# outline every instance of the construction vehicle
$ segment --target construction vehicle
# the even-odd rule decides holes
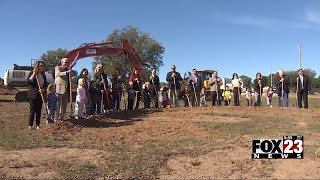
[[[109,41],[98,43],[83,43],[80,47],[68,52],[63,58],[67,58],[67,60],[70,64],[69,70],[74,66],[75,62],[82,58],[95,56],[118,55],[125,54],[126,58],[125,60],[132,64],[134,68],[138,70],[142,78],[143,76],[143,69],[140,58],[135,51],[135,50],[129,42],[128,40],[124,39],[120,41],[120,45],[116,44],[111,41]],[[20,102],[28,100],[27,95],[28,90],[27,78],[30,72],[33,71],[33,64],[35,61],[35,59],[32,59],[31,66],[20,66],[15,64],[13,70],[6,70],[4,77],[4,86],[7,88],[18,88],[19,90],[15,97],[16,101]],[[47,65],[46,74],[47,79],[48,83],[54,84],[54,69],[55,65]],[[121,48],[110,47],[113,43],[115,47],[119,47]]]
[[[14,64],[14,68],[11,70],[7,70],[5,71],[4,80],[4,87],[8,89],[11,89],[16,88],[18,91],[15,96],[16,101],[20,102],[28,100],[27,95],[28,89],[27,78],[31,71],[33,71],[33,63],[35,62],[35,58],[31,60],[31,65],[29,66],[20,66],[16,64]],[[54,83],[54,79],[52,75],[53,65],[46,66],[46,70],[45,74],[47,78],[47,82],[50,83]]]
[[[207,100],[211,100],[210,86],[209,86],[208,82],[210,78],[211,78],[214,71],[215,70],[197,70],[197,74],[200,76],[203,81],[203,87],[205,91]],[[231,80],[226,78],[221,78],[222,80],[222,85],[220,87],[221,90],[225,90],[226,86],[232,87],[231,86]],[[188,78],[189,78],[191,74],[189,71],[187,76],[186,72],[184,75],[184,79],[183,84],[184,86],[188,85]]]

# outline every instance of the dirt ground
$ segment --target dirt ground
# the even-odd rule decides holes
[[[72,119],[45,126],[43,118],[41,130],[27,129],[28,103],[15,102],[12,95],[0,95],[0,159],[0,178],[45,179],[102,179],[106,178],[131,179],[269,179],[320,179],[320,114],[319,109],[313,108],[307,110],[292,108],[282,109],[278,108],[222,107],[207,107],[168,109],[158,109],[123,111],[102,116],[92,116],[87,119],[77,120]],[[279,139],[284,135],[303,135],[305,139],[305,159],[283,159],[255,160],[251,159],[251,140],[257,138]]]

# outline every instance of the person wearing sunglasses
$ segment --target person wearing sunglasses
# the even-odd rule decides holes
[[[178,96],[180,93],[181,87],[179,82],[183,80],[179,72],[176,71],[176,66],[172,64],[171,71],[167,73],[166,80],[168,82],[169,92],[169,96],[171,103],[171,107],[179,108],[179,100]]]

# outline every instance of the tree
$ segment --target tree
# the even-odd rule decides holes
[[[144,71],[145,77],[149,77],[151,69],[155,67],[158,71],[163,64],[163,60],[162,62],[163,55],[165,48],[161,44],[151,37],[148,33],[142,32],[136,27],[129,26],[120,30],[118,29],[114,30],[110,35],[109,33],[107,40],[110,40],[114,42],[116,47],[119,47],[119,43],[121,39],[127,39],[130,43],[135,49],[137,53],[141,58],[141,63],[143,67]],[[118,55],[116,56],[102,56],[94,57],[94,60],[92,64],[94,69],[98,63],[102,63],[106,68],[106,73],[110,76],[116,67],[118,68],[126,81],[132,72],[133,68],[131,64],[126,61],[126,55]]]
[[[42,54],[41,59],[48,65],[57,65],[60,60],[66,55],[67,51],[67,49],[63,49],[59,48],[56,50],[49,50],[45,53]]]
[[[241,79],[244,84],[244,86],[248,88],[249,86],[250,88],[252,84],[251,80],[252,82],[252,78],[251,78],[247,76],[244,75],[240,76]]]
[[[270,82],[268,85],[268,77],[266,76],[262,76],[262,83],[263,87],[270,86]]]

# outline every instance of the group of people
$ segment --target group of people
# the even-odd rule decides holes
[[[183,79],[178,71],[176,71],[176,66],[172,64],[171,71],[167,73],[166,80],[168,83],[168,87],[163,87],[161,96],[159,96],[160,88],[160,80],[158,75],[156,69],[152,69],[151,76],[143,82],[138,70],[134,70],[127,83],[127,89],[124,89],[124,79],[121,75],[119,69],[115,69],[110,79],[110,84],[103,65],[98,63],[93,74],[90,79],[88,69],[82,69],[78,78],[75,102],[75,107],[70,109],[76,119],[84,118],[89,115],[103,114],[109,112],[119,111],[122,99],[127,110],[138,109],[142,96],[144,104],[144,108],[150,108],[152,106],[156,108],[160,107],[159,97],[162,97],[162,105],[165,109],[167,106],[179,108],[179,97],[181,92],[185,103],[185,107],[203,106],[207,106],[202,76],[197,75],[197,70],[193,69],[192,73],[189,77],[183,91],[181,91],[181,86]],[[59,120],[64,120],[68,102],[72,102],[71,79],[71,73],[70,64],[66,58],[63,58],[55,68],[54,72],[55,84],[49,84],[46,80],[45,72],[46,66],[43,61],[37,61],[34,65],[34,69],[29,75],[27,79],[29,87],[28,96],[30,100],[29,124],[29,128],[33,128],[34,118],[36,121],[36,128],[39,129],[40,124],[41,110],[44,102],[47,112],[47,123]],[[232,88],[227,87],[224,91],[219,88],[222,84],[222,78],[218,77],[218,72],[214,71],[211,78],[207,81],[210,88],[212,102],[212,106],[220,105],[223,100],[225,105],[230,105],[231,101],[232,93],[234,98],[234,106],[240,106],[240,102],[242,82],[236,73],[233,74],[232,81]],[[304,71],[300,68],[298,77],[293,82],[297,88],[298,107],[302,107],[302,99],[304,102],[304,107],[308,109],[308,92],[310,88],[309,78],[304,75]],[[288,107],[288,99],[290,80],[285,74],[283,70],[279,70],[279,76],[275,80],[280,107]],[[263,84],[261,73],[257,73],[253,89],[246,87],[246,97],[249,107],[253,104],[252,92],[254,92],[256,106],[260,106]],[[268,100],[268,105],[271,105],[273,91],[271,87],[266,93]],[[124,90],[128,92],[127,101],[124,97]]]

